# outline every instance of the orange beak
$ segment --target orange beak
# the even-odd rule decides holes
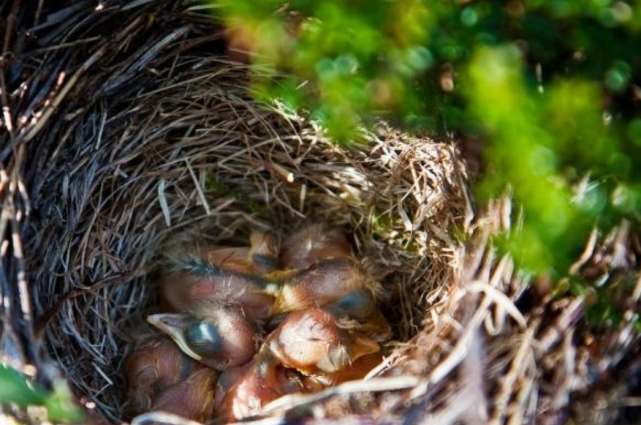
[[[279,268],[279,264],[277,255],[279,248],[277,241],[273,234],[259,231],[252,231],[250,238],[251,248],[249,252],[248,259],[252,266],[252,269],[257,273],[262,274],[271,272]]]
[[[352,362],[362,357],[367,355],[376,353],[380,351],[380,347],[377,342],[369,338],[359,335],[354,336],[354,342],[350,346],[351,352],[351,356]]]

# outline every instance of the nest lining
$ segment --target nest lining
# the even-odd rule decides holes
[[[276,105],[262,105],[251,100],[247,67],[225,60],[218,31],[209,18],[192,12],[180,2],[107,3],[100,13],[87,3],[40,13],[45,22],[21,13],[24,28],[33,28],[40,44],[32,47],[28,36],[15,43],[25,52],[14,65],[27,75],[28,91],[14,93],[12,109],[25,118],[14,134],[22,152],[13,163],[28,190],[32,211],[23,240],[36,328],[32,339],[44,338],[46,352],[83,398],[93,401],[110,420],[121,420],[124,386],[120,365],[131,341],[130,324],[158,303],[152,277],[164,243],[180,234],[196,234],[213,242],[241,243],[253,227],[271,228],[285,234],[308,220],[325,220],[346,230],[369,272],[381,279],[391,296],[383,310],[394,327],[395,343],[388,347],[391,368],[380,375],[415,378],[410,391],[358,392],[358,396],[321,399],[312,417],[324,421],[357,414],[388,421],[525,423],[587,417],[579,406],[630,393],[621,380],[592,376],[599,367],[614,375],[633,370],[640,337],[628,321],[596,336],[606,338],[600,354],[592,355],[582,320],[586,299],[566,295],[553,300],[492,249],[491,236],[510,224],[510,200],[502,200],[472,221],[465,167],[454,144],[409,136],[382,124],[363,137],[370,142],[366,149],[348,150],[329,143],[320,127]],[[592,280],[608,275],[613,279],[639,278],[639,235],[624,222],[613,235],[597,238],[574,272]],[[44,380],[49,372],[45,358],[30,353]],[[25,209],[22,194],[17,191],[3,204]],[[453,228],[462,229],[470,241],[464,246],[450,235]],[[591,419],[616,414],[615,408],[598,410]],[[588,392],[609,382],[614,390]],[[293,405],[310,402],[295,398]]]
[[[452,275],[449,260],[441,254],[453,249],[444,240],[429,238],[421,220],[413,232],[403,228],[401,220],[376,226],[374,217],[389,215],[399,207],[410,217],[418,216],[417,195],[441,198],[422,214],[434,226],[445,227],[437,219],[455,220],[450,213],[452,206],[462,208],[461,193],[456,191],[456,157],[453,147],[427,140],[405,140],[390,130],[369,152],[353,153],[333,147],[316,131],[293,131],[300,123],[286,121],[275,112],[258,111],[243,89],[225,84],[225,80],[236,83],[244,77],[244,70],[215,60],[186,58],[187,62],[199,64],[197,87],[187,74],[186,83],[169,81],[155,89],[154,95],[125,100],[126,105],[136,105],[136,115],[118,128],[102,131],[82,142],[92,147],[101,133],[103,147],[127,138],[115,156],[101,155],[92,149],[81,148],[75,155],[89,155],[86,161],[75,159],[81,166],[70,172],[66,197],[65,176],[53,176],[49,188],[56,202],[43,207],[46,216],[61,208],[68,209],[65,216],[78,218],[36,238],[43,242],[55,235],[58,244],[42,243],[44,264],[34,278],[43,285],[36,301],[51,300],[63,293],[77,292],[63,304],[46,334],[54,355],[77,386],[106,408],[120,406],[122,385],[118,367],[129,340],[123,332],[129,315],[154,304],[156,294],[150,282],[157,255],[164,243],[182,232],[196,234],[218,244],[246,239],[251,226],[270,227],[285,233],[307,220],[322,220],[344,227],[353,237],[355,246],[372,274],[385,279],[389,290],[404,307],[387,311],[397,322],[396,337],[406,339],[417,331],[432,288],[446,284]],[[455,190],[447,194],[437,192],[443,183],[424,177],[418,183],[406,180],[416,168],[430,168],[430,174],[443,179]],[[375,156],[381,148],[391,160],[371,171],[361,158]],[[282,169],[289,169],[294,175],[294,183],[283,181]],[[398,244],[411,242],[418,245],[413,254]],[[412,154],[420,148],[423,158]],[[108,118],[104,121],[106,130],[112,121]],[[38,304],[43,311],[51,306]]]
[[[63,81],[58,93],[72,83],[54,128],[58,137],[49,141],[45,134],[41,143],[55,143],[47,153],[45,166],[31,184],[38,188],[32,202],[37,213],[26,240],[35,309],[47,316],[45,342],[52,359],[81,395],[96,403],[109,419],[121,420],[124,383],[121,371],[123,357],[132,341],[129,330],[136,317],[153,309],[158,301],[152,278],[163,244],[180,234],[195,234],[214,243],[239,243],[246,239],[252,227],[271,228],[285,235],[307,221],[326,221],[346,230],[369,272],[384,281],[391,296],[385,312],[395,326],[396,341],[405,341],[418,331],[432,291],[451,281],[456,243],[447,235],[447,229],[461,224],[465,208],[461,183],[467,178],[455,148],[449,144],[414,138],[381,124],[373,133],[363,133],[370,146],[362,151],[338,148],[327,140],[321,128],[275,105],[260,105],[250,99],[247,67],[211,54],[211,46],[187,49],[202,31],[214,31],[212,23],[184,11],[163,27],[173,10],[164,11],[136,10],[125,25],[108,27],[122,15],[109,17],[93,31],[123,28],[85,53],[84,59],[65,48],[43,59],[73,75],[75,67],[88,67],[77,81]],[[68,25],[55,39],[62,44],[78,29]],[[158,20],[151,33],[145,26],[150,18]],[[86,65],[98,54],[97,67]],[[86,91],[93,93],[88,106]]]

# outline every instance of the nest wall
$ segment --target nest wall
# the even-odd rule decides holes
[[[406,341],[421,328],[425,310],[452,280],[457,246],[446,229],[462,225],[466,206],[462,190],[467,175],[454,145],[410,136],[381,123],[374,131],[362,133],[364,145],[355,149],[342,148],[328,141],[320,127],[275,104],[259,104],[252,100],[246,66],[226,60],[219,30],[209,17],[190,12],[184,5],[141,1],[139,5],[115,4],[99,10],[73,5],[50,16],[34,30],[39,42],[50,44],[23,58],[22,67],[41,61],[30,82],[30,90],[42,90],[43,97],[33,99],[26,115],[34,120],[19,130],[30,140],[24,172],[28,185],[31,213],[24,239],[31,300],[38,323],[39,358],[46,354],[86,400],[93,401],[112,420],[120,419],[124,384],[120,366],[132,340],[131,325],[157,304],[153,275],[164,244],[181,235],[193,235],[217,243],[243,243],[252,228],[269,228],[285,235],[307,221],[325,221],[345,229],[366,269],[383,282],[389,295],[383,307],[394,327],[396,341]]]
[[[132,315],[156,305],[153,274],[162,247],[178,235],[193,235],[218,243],[243,244],[251,228],[264,227],[286,234],[307,221],[326,221],[345,229],[369,272],[383,280],[390,296],[389,316],[397,325],[396,338],[406,340],[419,329],[430,292],[452,281],[452,242],[443,230],[462,218],[461,192],[458,184],[456,152],[450,145],[408,138],[383,127],[379,135],[367,134],[373,147],[355,153],[335,147],[322,137],[318,128],[302,129],[299,122],[251,102],[238,82],[244,80],[244,68],[204,58],[185,57],[186,64],[199,67],[193,76],[182,72],[178,81],[159,79],[149,95],[140,92],[111,107],[133,113],[126,120],[104,114],[104,127],[95,128],[95,123],[82,123],[71,152],[64,152],[44,186],[50,197],[37,206],[49,225],[34,224],[32,241],[39,241],[28,249],[41,263],[30,267],[39,286],[33,296],[39,311],[57,308],[44,335],[57,363],[82,391],[103,406],[119,406],[122,387],[119,364],[130,342],[126,332]],[[394,219],[400,208],[410,222]],[[430,225],[442,231],[438,237],[428,230]],[[49,303],[64,294],[62,303]]]
[[[318,125],[276,104],[263,104],[252,100],[248,68],[226,59],[222,30],[190,2],[138,1],[49,5],[13,3],[3,6],[13,57],[0,80],[11,117],[1,147],[0,193],[3,207],[2,295],[11,301],[3,307],[2,356],[18,366],[34,365],[37,377],[45,386],[62,373],[84,401],[93,401],[109,420],[122,420],[123,387],[121,364],[132,341],[132,325],[157,304],[154,275],[164,245],[181,235],[193,235],[218,243],[243,243],[252,228],[270,228],[284,235],[305,222],[323,220],[345,229],[368,272],[382,281],[388,295],[382,306],[394,329],[394,339],[386,348],[389,362],[376,379],[355,389],[332,390],[313,400],[301,398],[270,413],[281,416],[304,404],[321,407],[309,411],[310,421],[346,420],[354,414],[377,422],[558,423],[570,419],[596,423],[622,414],[612,400],[635,393],[621,375],[638,376],[639,334],[630,319],[594,335],[585,324],[586,297],[564,292],[553,294],[544,283],[519,273],[510,258],[492,248],[493,234],[512,228],[510,199],[499,200],[474,218],[467,190],[468,172],[455,143],[410,136],[383,123],[361,134],[366,143],[354,150],[332,144]],[[641,250],[637,230],[624,222],[609,235],[595,234],[572,272],[583,279],[637,282],[626,287],[630,311],[639,307]],[[580,407],[593,405],[598,401],[607,407],[588,414]],[[604,339],[597,351],[589,339]],[[455,229],[466,241],[465,245],[453,237]]]

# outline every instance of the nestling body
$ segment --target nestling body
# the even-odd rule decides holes
[[[353,362],[365,355],[378,352],[380,348],[376,341],[348,330],[340,328],[334,316],[321,308],[311,308],[290,313],[277,328],[265,341],[263,348],[269,350],[279,363],[285,367],[295,369],[305,375],[314,375],[340,372],[350,367]]]
[[[339,229],[331,228],[327,225],[323,223],[309,225],[297,231],[283,241],[280,257],[281,266],[285,269],[294,269],[298,270],[307,268],[316,263],[327,259],[338,258],[352,258],[352,249],[346,237]]]
[[[201,369],[201,365],[182,353],[172,341],[159,335],[147,335],[142,337],[126,361],[125,372],[128,383],[128,409],[135,415],[149,410],[159,393],[171,386],[185,380],[193,373]]]
[[[189,419],[203,423],[213,418],[214,414],[214,396],[216,380],[218,376],[218,372],[212,369],[206,368],[202,368],[192,373],[188,378],[171,386],[159,393],[152,405],[151,410],[156,411],[162,411],[175,414]]]
[[[260,336],[257,328],[242,312],[238,307],[224,303],[218,300],[210,300],[197,303],[190,313],[173,314],[169,313],[152,315],[148,317],[148,322],[173,339],[179,348],[190,357],[206,366],[220,370],[245,364],[251,359],[257,350],[258,341]]]

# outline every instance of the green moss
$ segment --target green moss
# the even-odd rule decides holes
[[[391,214],[387,213],[382,214],[374,213],[371,219],[371,223],[372,229],[374,236],[380,239],[387,239],[393,230],[394,228],[394,223]]]
[[[248,195],[242,192],[233,189],[230,185],[223,181],[217,179],[214,172],[212,171],[207,173],[205,180],[205,192],[214,196],[234,199],[241,205],[253,213],[265,213],[265,207],[254,200]]]
[[[469,238],[469,234],[460,226],[456,226],[451,229],[451,236],[457,241],[461,243],[465,243],[468,239]]]

